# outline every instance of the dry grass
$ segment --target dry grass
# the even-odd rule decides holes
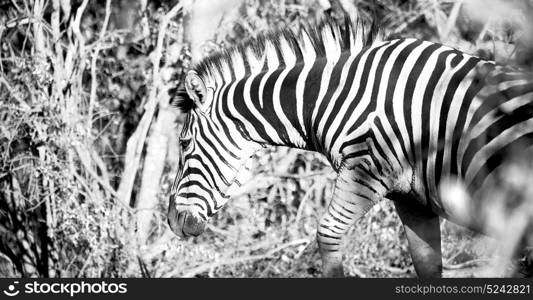
[[[169,80],[169,73],[180,73],[188,66],[190,51],[184,31],[188,15],[175,8],[150,2],[142,14],[121,7],[122,2],[84,1],[68,8],[69,1],[1,1],[0,24],[0,237],[1,271],[3,276],[146,277],[193,276],[224,277],[320,277],[320,263],[315,240],[316,221],[325,209],[335,177],[325,160],[317,154],[282,148],[266,150],[253,160],[254,176],[243,193],[236,197],[212,220],[206,234],[185,242],[172,235],[166,224],[167,197],[177,165],[175,136],[182,117],[165,104],[165,88],[179,82]],[[360,1],[333,1],[333,10],[354,9],[364,18],[370,18],[372,10],[379,10],[391,35],[415,37],[446,43],[472,53],[479,53],[501,61],[524,65],[528,63],[528,42],[516,36],[521,32],[530,32],[523,28],[508,33],[506,19],[483,20],[469,15],[469,10],[461,7],[461,1],[384,1]],[[402,228],[390,202],[384,201],[372,209],[348,234],[344,248],[347,274],[360,277],[414,277]],[[260,1],[246,0],[234,12],[225,14],[209,41],[190,41],[206,52],[278,26],[299,26],[301,22],[322,15],[324,7],[313,1]],[[453,276],[483,276],[483,270],[476,268],[495,254],[487,248],[491,241],[443,221],[443,246],[446,274]],[[158,135],[162,123],[167,135]],[[139,228],[145,228],[140,239]],[[150,169],[156,163],[160,168]]]

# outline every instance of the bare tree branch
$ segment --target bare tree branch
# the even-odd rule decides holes
[[[145,106],[145,111],[137,128],[128,141],[125,159],[125,166],[122,179],[118,191],[118,196],[124,203],[129,203],[135,177],[140,165],[140,158],[148,132],[151,123],[158,104],[157,93],[157,89],[153,88],[150,92],[149,98]],[[163,41],[169,21],[183,8],[180,2],[166,14],[161,23],[158,38],[157,46],[152,56],[153,69],[154,87],[157,86],[160,80],[159,69],[159,64],[162,54]]]
[[[243,257],[225,259],[212,263],[202,265],[189,270],[181,276],[186,278],[193,277],[198,274],[217,268],[223,266],[238,264],[246,262],[265,259],[273,257],[276,253],[287,248],[305,243],[309,243],[309,239],[299,239],[281,245],[275,248],[270,250],[263,254],[255,255],[241,256]],[[179,274],[173,274],[174,276]]]
[[[89,128],[92,128],[94,103],[96,99],[96,90],[98,85],[96,73],[96,66],[99,53],[100,52],[105,35],[108,25],[111,13],[111,0],[106,0],[105,15],[103,24],[99,34],[99,37],[95,47],[91,62],[91,84],[89,104],[88,113],[88,124]]]

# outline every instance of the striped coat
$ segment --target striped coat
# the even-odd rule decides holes
[[[346,19],[344,23],[330,20],[314,27],[306,27],[301,32],[283,31],[263,36],[208,57],[194,68],[186,78],[185,89],[178,93],[180,107],[188,115],[181,137],[182,164],[174,186],[169,209],[169,224],[178,235],[189,236],[201,233],[209,217],[225,204],[239,183],[237,176],[245,160],[264,145],[282,145],[320,152],[325,155],[338,175],[332,200],[318,227],[317,237],[326,275],[342,275],[340,247],[342,236],[375,203],[385,197],[395,200],[397,210],[405,226],[415,267],[420,276],[438,276],[441,272],[438,215],[477,229],[486,221],[460,210],[466,206],[474,212],[480,208],[441,196],[440,190],[442,182],[460,180],[474,197],[512,149],[523,144],[530,145],[533,137],[533,83],[531,75],[516,71],[439,44],[413,39],[384,40],[374,26],[369,28]]]

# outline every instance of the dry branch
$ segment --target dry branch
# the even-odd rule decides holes
[[[133,186],[140,163],[141,155],[144,147],[148,132],[158,105],[157,88],[160,84],[159,64],[162,56],[163,41],[165,37],[167,25],[170,21],[182,8],[181,3],[178,3],[163,17],[159,31],[157,45],[152,55],[153,75],[153,87],[150,92],[145,108],[145,112],[142,117],[135,131],[128,140],[125,158],[125,167],[118,191],[118,197],[125,203],[129,203]]]
[[[168,101],[167,90],[163,82],[162,75],[159,67],[163,53],[163,46],[169,23],[182,8],[182,3],[177,3],[162,19],[159,29],[156,48],[150,56],[152,64],[152,87],[149,93],[143,116],[136,130],[127,143],[124,172],[118,191],[118,197],[125,203],[130,203],[130,198],[137,172],[140,166],[141,155],[146,141],[148,142],[139,195],[135,206],[138,210],[137,219],[138,241],[140,245],[144,245],[150,233],[153,210],[156,206],[158,201],[157,195],[160,179],[163,172],[168,140],[168,124],[173,124],[173,115],[164,109]],[[152,125],[155,113],[159,109],[157,121]],[[148,139],[148,132],[152,126],[152,133]]]
[[[160,189],[160,181],[165,165],[165,159],[167,155],[167,146],[170,136],[169,124],[174,124],[174,115],[166,109],[160,108],[159,113],[147,142],[146,156],[141,179],[141,185],[135,207],[138,209],[137,218],[137,231],[140,245],[145,244],[152,227],[153,212],[156,208],[158,203],[158,199],[157,195]],[[161,94],[160,98],[164,98]]]
[[[228,258],[212,263],[202,265],[194,268],[188,271],[181,276],[187,278],[193,277],[198,274],[223,266],[233,265],[242,263],[247,262],[265,259],[271,258],[278,252],[284,249],[294,246],[306,243],[310,243],[308,239],[300,239],[294,241],[283,244],[275,248],[270,250],[263,254],[256,255],[252,255],[244,256],[236,258]],[[170,276],[174,276],[178,274],[173,274]]]
[[[96,72],[96,66],[99,53],[102,47],[102,45],[108,25],[111,13],[111,0],[106,0],[105,13],[104,21],[97,41],[91,61],[91,85],[89,102],[88,115],[88,125],[90,129],[92,127],[93,117],[93,112],[94,106],[96,99],[96,90],[98,85],[97,81]]]
[[[456,270],[478,266],[482,264],[486,264],[490,262],[490,260],[486,259],[474,259],[462,263],[456,264],[450,265],[452,264],[445,264],[443,265],[443,269],[450,270]]]

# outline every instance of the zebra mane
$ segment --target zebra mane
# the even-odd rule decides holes
[[[257,71],[257,67],[264,71],[266,67],[265,57],[275,54],[282,65],[290,56],[296,59],[296,63],[304,61],[305,56],[323,57],[327,58],[336,57],[345,51],[358,52],[377,41],[384,39],[380,27],[376,21],[368,22],[362,21],[359,17],[355,20],[346,14],[340,21],[332,17],[328,16],[316,24],[310,23],[303,24],[299,30],[295,30],[288,28],[261,33],[257,36],[244,41],[234,46],[216,51],[203,59],[192,68],[204,80],[215,77],[227,78],[229,73],[233,81]],[[179,93],[175,104],[184,114],[194,108],[194,103],[183,89],[178,89]]]

